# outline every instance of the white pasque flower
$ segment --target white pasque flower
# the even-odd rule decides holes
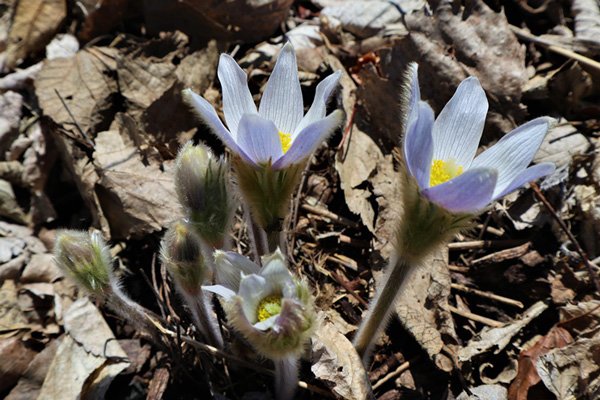
[[[284,257],[279,250],[262,258],[263,264],[262,268],[246,258],[233,252],[225,252],[216,250],[215,255],[217,278],[223,285],[203,286],[205,290],[211,291],[223,297],[225,301],[224,306],[230,324],[238,331],[264,356],[274,359],[279,359],[288,355],[300,353],[314,326],[315,314],[310,291],[306,283],[293,277],[286,266]],[[254,273],[246,274],[249,270]]]
[[[433,202],[454,213],[474,213],[481,210],[491,202],[523,186],[529,182],[551,174],[556,167],[551,163],[542,163],[528,167],[553,122],[550,117],[540,117],[521,125],[500,139],[496,144],[475,157],[483,130],[488,107],[486,96],[477,78],[470,77],[461,82],[453,96],[435,120],[431,107],[420,98],[417,64],[410,64],[410,88],[409,111],[403,148],[405,161],[408,171],[416,180],[423,195]]]
[[[291,44],[287,43],[283,46],[262,97],[258,111],[248,87],[247,76],[230,55],[221,54],[218,67],[218,76],[221,83],[223,95],[223,111],[228,130],[222,123],[212,105],[206,100],[189,89],[184,90],[184,97],[193,107],[203,121],[221,140],[231,150],[249,164],[256,165],[272,163],[273,169],[282,169],[307,159],[318,146],[322,142],[341,124],[342,112],[338,110],[326,116],[326,103],[336,86],[341,74],[339,70],[318,83],[313,104],[304,116],[303,98],[299,81],[295,52]]]

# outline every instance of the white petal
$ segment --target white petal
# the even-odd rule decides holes
[[[303,115],[303,102],[301,89],[298,76],[298,72],[295,53],[291,44],[286,43],[281,50],[273,71],[268,81],[259,106],[259,115],[274,122],[278,130],[290,134],[294,132]]]
[[[238,145],[230,133],[222,123],[212,105],[202,97],[195,93],[190,89],[185,89],[182,93],[185,102],[189,104],[200,118],[209,128],[223,143],[226,146],[235,153],[239,155],[248,162],[251,162],[248,156]]]
[[[208,286],[202,286],[202,289],[206,291],[211,292],[223,297],[227,301],[236,295],[236,293],[232,290],[221,285],[210,285]]]
[[[214,254],[216,281],[221,284],[237,292],[239,288],[239,284],[241,279],[242,273],[246,275],[259,273],[260,267],[246,257],[234,252],[227,252],[216,250]]]
[[[445,183],[431,187],[422,191],[427,198],[452,212],[459,213],[470,213],[474,214],[484,208],[492,201],[492,197],[497,180],[497,173],[494,169],[484,168],[478,168],[476,169],[471,169]]]
[[[506,135],[494,145],[476,157],[470,168],[483,167],[495,168],[498,172],[498,180],[494,194],[495,197],[504,192],[510,184],[531,162],[535,154],[539,148],[553,120],[548,117],[540,117],[518,127]]]
[[[223,111],[227,125],[233,136],[237,138],[238,125],[241,118],[244,114],[257,114],[256,108],[250,92],[248,86],[246,73],[242,70],[232,57],[226,54],[222,54],[219,61],[218,70],[218,76],[221,84],[223,96]]]
[[[271,121],[263,118],[258,115],[249,114],[245,114],[240,121],[238,132],[238,143],[240,147],[256,164],[263,163],[270,161],[274,162],[280,158],[283,154],[281,141],[275,124]]]
[[[470,165],[476,153],[483,130],[488,107],[486,96],[477,78],[470,77],[461,82],[454,95],[445,106],[435,121],[433,128],[433,134],[434,148],[433,159],[446,161],[452,159],[466,170]]]
[[[328,138],[342,122],[343,111],[337,110],[328,116],[311,124],[305,128],[299,133],[287,152],[276,162],[272,165],[274,169],[282,169],[307,159],[317,148],[320,144]]]
[[[525,185],[530,182],[534,181],[538,179],[552,174],[555,170],[555,165],[552,163],[542,163],[527,168],[520,173],[504,190],[505,191],[499,193],[495,198],[500,198]]]
[[[242,301],[243,310],[246,317],[251,323],[255,323],[257,319],[257,308],[261,300],[270,294],[270,290],[271,286],[266,282],[265,278],[258,275],[252,274],[253,275],[244,276],[240,283],[240,288],[238,294]]]
[[[410,173],[417,181],[420,188],[424,189],[429,187],[433,150],[432,129],[434,121],[434,116],[433,111],[427,103],[421,101],[416,104],[417,110],[409,110],[409,115],[413,114],[409,119],[409,124],[407,127],[406,135],[403,146],[405,163]]]
[[[296,127],[294,132],[293,137],[307,126],[316,121],[325,117],[327,101],[338,84],[341,75],[341,71],[337,71],[324,79],[317,85],[317,86],[313,102],[308,112]]]
[[[254,327],[259,330],[264,331],[270,329],[274,326],[276,321],[279,316],[279,314],[270,317],[263,321],[253,324]]]

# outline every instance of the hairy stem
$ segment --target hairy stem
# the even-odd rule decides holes
[[[190,308],[195,325],[207,342],[209,344],[217,348],[222,349],[223,347],[223,340],[218,321],[215,314],[211,311],[210,297],[200,289],[200,291],[197,295],[193,296],[182,290],[180,290],[186,302]]]
[[[159,345],[162,343],[162,335],[154,324],[151,323],[150,318],[155,318],[154,313],[148,310],[132,300],[128,296],[121,288],[118,282],[111,282],[111,290],[107,295],[107,306],[119,315],[126,321],[139,331],[143,331],[150,335],[155,343]]]
[[[278,230],[271,230],[266,232],[267,240],[268,252],[271,253],[275,252],[278,248],[283,248],[281,245],[281,238],[282,232]]]
[[[394,305],[399,293],[401,293],[407,277],[412,270],[414,266],[406,260],[400,257],[390,264],[391,268],[387,273],[383,286],[380,286],[354,338],[353,343],[365,366],[369,363],[374,344],[386,327]]]
[[[275,396],[277,400],[292,400],[298,384],[299,360],[295,355],[291,355],[284,358],[274,360],[275,368]]]

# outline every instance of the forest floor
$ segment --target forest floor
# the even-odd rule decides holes
[[[222,116],[221,92],[216,73],[220,52],[230,53],[248,74],[250,89],[258,102],[282,44],[289,39],[296,49],[305,106],[311,105],[317,83],[335,70],[343,71],[339,89],[328,108],[345,110],[346,122],[314,155],[293,198],[288,226],[287,252],[291,269],[310,283],[319,313],[319,326],[303,358],[297,399],[490,399],[600,399],[600,162],[597,157],[600,133],[600,29],[600,10],[597,0],[540,0],[447,2],[416,0],[197,1],[113,0],[0,0],[0,396],[9,399],[117,398],[122,399],[267,399],[272,397],[272,366],[238,340],[228,351],[217,351],[201,343],[158,256],[163,231],[181,214],[174,192],[172,166],[179,147],[190,139],[208,144],[220,155],[226,149],[195,117],[180,95],[186,87],[206,97]],[[414,274],[398,302],[395,315],[377,347],[366,375],[350,341],[393,249],[391,242],[400,211],[398,172],[402,137],[401,92],[407,64],[418,61],[422,96],[438,114],[463,78],[477,76],[491,103],[481,146],[487,148],[514,127],[545,114],[557,120],[533,162],[553,161],[558,168],[552,176],[499,200],[478,217],[475,228],[460,235]],[[165,343],[158,346],[100,303],[88,300],[53,263],[52,248],[57,228],[98,229],[109,242],[126,293],[161,317]],[[249,254],[246,228],[239,212],[232,231],[233,250]]]

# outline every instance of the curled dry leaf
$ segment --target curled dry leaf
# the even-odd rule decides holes
[[[21,338],[17,337],[12,337],[0,341],[0,360],[4,360],[0,365],[0,391],[4,392],[18,381],[21,376],[26,370],[30,362],[34,357],[36,353],[31,349],[25,345]]]
[[[472,388],[468,389],[473,393],[470,395],[466,392],[461,393],[455,400],[507,400],[507,392],[506,388],[500,385],[482,385],[477,387]]]
[[[36,52],[43,49],[46,44],[50,41],[59,28],[67,13],[67,4],[66,0],[29,0],[25,1],[18,1],[9,34],[6,52],[6,58],[4,68],[0,65],[0,70],[6,70],[11,69],[20,64],[22,60]]]
[[[461,349],[458,353],[458,357],[461,362],[468,361],[479,355],[493,350],[496,355],[510,343],[511,339],[535,318],[547,309],[547,305],[540,301],[533,305],[518,318],[502,327],[494,328],[486,327],[479,333],[477,337],[470,341],[467,346]]]
[[[531,347],[522,351],[519,356],[518,367],[518,374],[510,386],[508,394],[510,400],[527,400],[529,389],[533,386],[540,382],[540,377],[537,372],[536,363],[539,357],[556,348],[564,347],[573,341],[573,339],[567,330],[558,326],[554,326],[546,335],[541,338]]]
[[[119,345],[98,309],[85,297],[74,302],[64,315],[65,336],[58,348],[40,392],[38,399],[79,398],[103,398],[105,393],[114,377],[127,367],[129,363],[126,359],[126,355]]]
[[[600,350],[600,337],[597,335],[590,339],[579,339],[568,346],[554,349],[539,357],[536,364],[537,372],[547,389],[557,396],[558,400],[593,399],[597,399],[600,395],[600,362],[598,357]]]
[[[340,399],[353,400],[363,400],[369,398],[371,391],[367,375],[360,358],[349,340],[340,332],[335,324],[329,320],[327,316],[322,312],[318,314],[317,329],[312,339],[311,370],[317,378],[323,381],[330,386],[333,393]]]

